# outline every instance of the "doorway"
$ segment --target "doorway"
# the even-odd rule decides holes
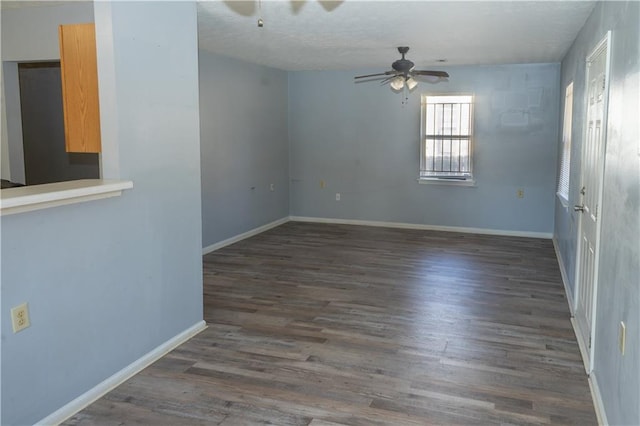
[[[592,371],[593,350],[595,338],[595,324],[597,301],[598,268],[602,194],[604,171],[604,160],[606,140],[606,124],[608,99],[610,36],[610,31],[587,58],[586,83],[587,99],[585,136],[582,151],[580,203],[573,208],[579,215],[576,272],[577,294],[575,310],[575,326],[586,370],[588,374]]]
[[[99,155],[90,153],[66,153],[60,70],[60,61],[55,62],[43,62],[21,63],[18,66],[24,159],[25,180],[27,185],[33,185],[81,179],[98,179],[100,176]]]

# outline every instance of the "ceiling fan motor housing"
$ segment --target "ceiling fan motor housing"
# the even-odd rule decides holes
[[[411,61],[405,58],[405,54],[409,51],[409,47],[404,46],[398,47],[398,51],[402,56],[402,58],[397,60],[392,63],[392,68],[396,71],[402,73],[407,78],[410,71],[414,68],[415,64]]]
[[[414,63],[412,61],[405,59],[401,59],[394,62],[393,61],[392,68],[395,70],[401,73],[406,74],[410,72],[414,67]]]

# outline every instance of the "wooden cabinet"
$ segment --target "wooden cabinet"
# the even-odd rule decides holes
[[[101,143],[97,67],[96,40],[94,23],[80,24],[60,25],[59,30],[59,36],[64,119],[66,152],[72,152],[96,153],[101,152]]]

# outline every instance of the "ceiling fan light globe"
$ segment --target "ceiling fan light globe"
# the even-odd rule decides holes
[[[412,78],[407,79],[406,82],[407,87],[410,91],[414,89],[418,84],[418,83],[415,79],[411,77]]]
[[[399,76],[391,80],[390,85],[391,88],[396,91],[402,90],[404,86],[404,81],[403,77]]]

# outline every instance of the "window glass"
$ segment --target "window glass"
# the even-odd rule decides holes
[[[570,171],[571,138],[572,128],[573,85],[573,81],[566,87],[563,124],[562,143],[562,154],[559,172],[557,194],[565,203],[568,202],[569,183]]]

